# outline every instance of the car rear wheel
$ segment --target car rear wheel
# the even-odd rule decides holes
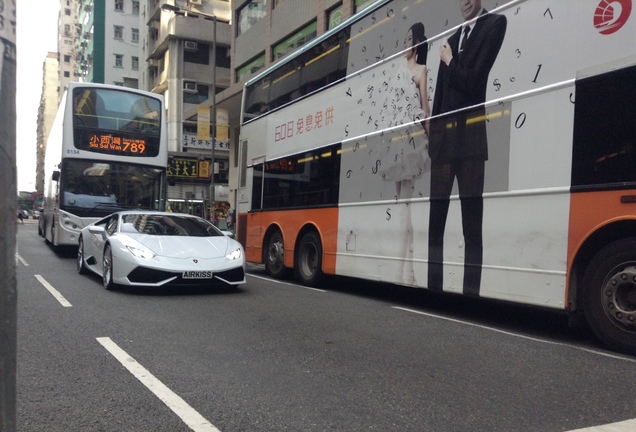
[[[284,243],[282,235],[279,230],[268,237],[265,260],[265,266],[268,273],[273,277],[279,279],[287,277],[289,273],[289,269],[284,266]]]
[[[599,339],[612,349],[632,354],[636,353],[636,238],[629,238],[608,245],[594,256],[587,268],[584,278],[583,304],[586,320]]]
[[[106,247],[104,251],[103,260],[102,272],[103,276],[103,285],[106,290],[113,290],[116,288],[116,284],[113,281],[113,267],[112,250],[110,245],[106,245]]]
[[[86,268],[84,260],[84,254],[83,239],[81,236],[79,239],[77,257],[76,263],[77,267],[77,270],[79,274],[85,274],[86,272]]]
[[[296,264],[296,270],[299,278],[303,285],[315,287],[321,283],[323,277],[322,266],[322,247],[320,239],[316,232],[309,232],[303,236],[298,248]]]

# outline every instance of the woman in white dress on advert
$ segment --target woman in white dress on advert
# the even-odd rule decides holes
[[[404,44],[405,48],[404,57],[397,59],[392,76],[388,82],[389,90],[388,96],[382,105],[384,107],[382,115],[385,120],[385,125],[393,131],[384,134],[384,142],[378,156],[381,168],[378,173],[382,176],[383,180],[395,182],[397,199],[406,201],[405,205],[400,207],[395,215],[404,228],[404,235],[400,244],[400,256],[404,258],[401,268],[402,283],[414,286],[416,282],[413,270],[413,230],[410,206],[415,181],[430,170],[430,160],[428,156],[428,120],[430,113],[427,90],[427,73],[426,60],[428,48],[423,24],[417,22],[407,32]]]

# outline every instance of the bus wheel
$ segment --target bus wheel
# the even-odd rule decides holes
[[[113,281],[113,268],[112,251],[109,243],[104,250],[102,272],[103,281],[103,285],[106,290],[113,290],[116,288],[116,284]]]
[[[618,351],[632,354],[636,353],[636,238],[629,238],[610,244],[596,254],[586,269],[584,280],[583,304],[586,320],[599,339],[609,347]]]
[[[85,274],[86,272],[86,267],[84,261],[84,254],[83,239],[81,236],[79,239],[77,257],[76,263],[77,265],[77,270],[79,274]]]
[[[56,254],[58,251],[58,247],[55,242],[55,220],[54,220],[51,226],[51,239],[50,243],[53,250]]]
[[[282,235],[280,231],[276,231],[268,237],[265,261],[265,266],[268,273],[273,277],[279,279],[286,277],[290,271],[284,265],[284,244]]]
[[[319,285],[323,277],[322,268],[322,248],[320,239],[317,233],[313,232],[309,232],[303,236],[298,248],[296,264],[296,271],[303,285],[315,287]]]

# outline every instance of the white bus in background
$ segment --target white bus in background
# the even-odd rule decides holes
[[[454,0],[380,0],[247,82],[243,96],[237,233],[250,263],[264,263],[269,274],[280,278],[294,272],[304,284],[317,285],[323,275],[344,276],[551,308],[584,317],[601,340],[614,349],[636,353],[636,13],[632,0],[486,0],[469,2]],[[468,5],[479,6],[475,16]]]
[[[73,82],[69,86],[61,102],[47,142],[45,160],[45,180],[43,212],[39,222],[39,233],[54,247],[66,245],[77,246],[79,231],[88,224],[113,212],[125,209],[142,209],[165,210],[166,184],[166,170],[168,158],[164,97],[154,93],[111,85]]]

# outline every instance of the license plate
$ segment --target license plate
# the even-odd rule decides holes
[[[185,279],[212,279],[213,277],[213,272],[211,271],[184,271],[182,274],[182,278]]]

